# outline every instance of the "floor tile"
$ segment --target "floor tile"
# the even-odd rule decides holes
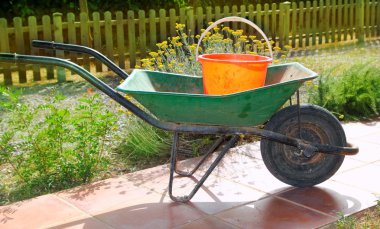
[[[294,229],[299,228],[313,228],[333,222],[336,218],[310,210],[284,200],[274,197],[269,197],[264,199],[224,212],[217,214],[217,217],[234,225],[236,225],[242,228],[274,228],[279,229],[283,228],[286,229],[290,228]]]
[[[358,146],[359,148],[359,152],[357,155],[349,156],[345,157],[348,158],[352,158],[352,159],[368,163],[371,163],[380,160],[380,142],[376,144],[367,141],[367,139],[365,140],[356,139],[352,142]],[[380,134],[379,133],[378,140],[380,141]]]
[[[371,193],[342,184],[335,182],[329,181],[314,187],[300,188],[296,188],[292,190],[278,194],[277,196],[310,208],[323,212],[332,216],[337,217],[339,212],[348,215],[365,209],[374,205],[377,198]]]
[[[216,218],[216,217],[211,216],[204,219],[195,221],[180,227],[176,228],[177,229],[193,229],[197,228],[202,229],[236,229],[239,227],[233,226],[233,225]]]
[[[271,174],[267,169],[264,164],[260,164],[262,165],[257,165],[253,167],[246,168],[242,171],[234,173],[233,171],[227,172],[223,174],[223,177],[236,183],[242,184],[258,190],[267,193],[271,194],[281,192],[281,191],[293,188],[293,187],[286,184],[280,181]]]
[[[189,203],[189,206],[202,211],[208,214],[214,214],[231,208],[240,205],[260,199],[265,197],[268,195],[263,192],[258,191],[248,187],[220,178],[216,177],[212,177],[205,182],[205,183],[198,191],[194,196]],[[173,192],[175,195],[179,193],[183,195],[185,194],[189,194],[194,186],[192,185],[181,188],[174,189]],[[170,197],[166,196],[165,201],[170,201]]]
[[[117,178],[109,179],[92,184],[61,192],[57,194],[60,198],[62,198],[86,212],[91,213],[95,213],[105,208],[111,207],[122,202],[127,202],[134,198],[136,194],[148,196],[152,193],[151,191],[142,187],[138,187],[134,185],[129,180],[124,177],[119,177]]]
[[[357,158],[356,154],[355,156],[346,156],[343,163],[339,169],[336,174],[343,173],[348,171],[352,169],[358,168],[359,167],[364,166],[368,163],[362,161],[356,160],[356,156]]]
[[[353,169],[344,173],[338,174],[336,176],[332,177],[332,180],[352,186],[353,186],[366,191],[369,191],[374,194],[379,195],[380,193],[380,182],[378,182],[378,174],[380,174],[380,166],[376,164],[369,164],[367,165],[359,168]]]
[[[202,212],[190,207],[185,204],[172,202],[166,203],[151,202],[151,203],[138,204],[127,207],[122,204],[106,211],[100,214],[94,215],[94,217],[110,225],[115,228],[123,228],[127,229],[144,228],[150,229],[171,228],[177,227],[205,217],[207,216]]]
[[[364,125],[363,123],[357,122],[354,122],[350,123],[346,123],[342,125],[344,129],[347,139],[348,143],[349,142],[355,138],[366,136],[373,133],[377,133],[378,132],[378,128],[374,128],[370,125]]]
[[[75,219],[67,221],[52,225],[47,226],[47,228],[52,229],[81,229],[85,228],[94,229],[112,229],[112,227],[104,223],[99,220],[92,217],[86,217],[88,218],[83,218]]]
[[[360,143],[364,142],[365,143],[367,142],[372,143],[376,146],[378,147],[376,148],[375,148],[377,152],[379,152],[378,149],[380,146],[380,129],[379,131],[372,133],[369,134],[362,137],[355,139],[361,141]]]
[[[0,228],[4,229],[8,228],[12,229],[19,228],[41,228],[56,223],[63,222],[69,219],[76,218],[80,216],[87,216],[86,214],[70,205],[66,203],[57,197],[53,195],[46,195],[24,201],[15,203],[11,205],[5,206],[0,207]]]

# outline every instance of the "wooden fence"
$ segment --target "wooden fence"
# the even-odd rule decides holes
[[[46,15],[41,18],[31,16],[26,21],[16,16],[11,23],[0,17],[0,52],[9,52],[23,54],[35,54],[50,55],[69,59],[80,64],[93,73],[107,71],[106,67],[85,55],[72,53],[45,51],[30,47],[31,40],[35,39],[50,40],[78,44],[91,47],[105,54],[109,58],[123,68],[134,67],[138,59],[146,54],[148,50],[157,50],[156,43],[165,40],[170,36],[176,35],[175,24],[180,23],[185,24],[192,34],[199,34],[201,29],[206,28],[208,22],[231,15],[244,17],[256,23],[272,39],[281,45],[287,44],[297,48],[303,48],[339,42],[349,41],[362,42],[366,39],[380,37],[380,4],[378,0],[322,0],[296,3],[289,3],[271,4],[227,7],[183,8],[178,11],[173,9],[167,10],[162,9],[157,12],[154,10],[146,11],[108,12],[102,14],[95,12],[90,15],[82,13],[78,16],[72,13],[65,15],[56,12],[52,17]],[[0,84],[7,85],[52,80],[65,81],[70,73],[59,68],[34,65],[6,65],[0,62]],[[253,29],[241,24],[248,34],[254,34]],[[231,27],[236,30],[238,25],[234,23]]]

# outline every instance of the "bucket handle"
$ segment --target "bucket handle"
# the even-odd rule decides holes
[[[196,49],[196,59],[198,62],[199,48],[199,47],[203,38],[205,37],[206,33],[216,26],[217,25],[224,22],[243,22],[251,26],[259,32],[265,40],[267,44],[269,51],[270,56],[272,59],[273,61],[273,54],[271,45],[267,37],[263,31],[255,24],[249,20],[247,20],[247,19],[235,16],[229,16],[231,17],[226,17],[218,20],[211,24],[201,35],[198,42]]]

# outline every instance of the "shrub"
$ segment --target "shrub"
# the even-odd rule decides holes
[[[97,94],[82,98],[74,108],[63,107],[60,102],[65,99],[62,95],[57,95],[40,106],[31,106],[20,101],[19,94],[0,87],[0,99],[2,103],[3,114],[0,123],[0,168],[6,168],[9,177],[13,178],[12,190],[8,198],[17,200],[66,188],[90,181],[108,167],[109,157],[106,145],[109,138],[109,133],[115,126],[116,116],[107,109]]]
[[[319,76],[318,85],[311,87],[315,89],[310,90],[310,97],[309,102],[322,106],[331,111],[341,119],[350,120],[356,120],[362,118],[366,118],[379,115],[380,109],[380,69],[373,66],[369,63],[365,63],[363,64],[356,64],[340,73],[334,75],[334,69],[329,70]]]

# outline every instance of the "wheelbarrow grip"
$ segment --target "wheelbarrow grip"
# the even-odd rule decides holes
[[[33,40],[32,42],[32,46],[34,47],[48,49],[54,49],[54,45],[53,47],[54,42],[45,41],[39,40]]]
[[[63,43],[59,43],[52,41],[33,40],[31,44],[34,47],[46,49],[62,50],[67,51],[73,52],[84,53],[92,56],[96,59],[100,61],[108,67],[113,71],[120,77],[123,79],[125,79],[129,76],[125,71],[115,64],[104,55],[99,52],[96,50],[88,47],[72,44]]]

